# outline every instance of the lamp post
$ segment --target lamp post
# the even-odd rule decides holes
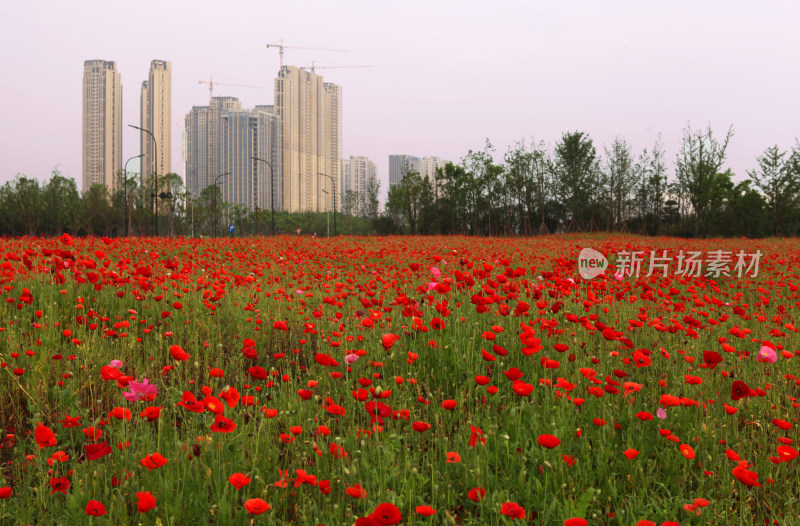
[[[124,184],[125,206],[125,214],[127,217],[127,222],[125,217],[124,219],[125,225],[125,236],[128,237],[129,235],[130,220],[129,209],[129,202],[128,198],[127,185],[128,175],[127,166],[130,161],[134,159],[143,157],[144,154],[139,154],[128,159],[125,164],[125,169],[124,171],[125,175]],[[140,169],[141,172],[141,166]]]
[[[273,168],[272,163],[263,159],[253,156],[250,157],[257,161],[264,162],[269,166],[271,175],[270,178],[270,196],[271,218],[272,223],[271,227],[271,231],[274,236],[275,232],[274,205],[274,172]]]
[[[217,211],[216,200],[216,193],[214,193],[213,209],[214,211],[214,221],[212,226],[213,238],[217,237],[216,236]],[[225,173],[221,174],[215,178],[214,186],[216,186],[219,190],[218,183],[219,179],[227,175],[230,175],[230,171]]]
[[[143,128],[133,125],[128,126],[146,133],[153,139],[154,145],[154,169],[153,173],[154,183],[154,190],[152,196],[154,200],[155,206],[154,231],[154,235],[158,237],[158,206],[157,163],[157,142],[155,137],[152,132]]]
[[[327,236],[329,239],[330,235],[330,215],[329,210],[326,210],[327,231]],[[323,189],[322,190],[325,194],[329,194],[328,190]]]
[[[331,180],[334,187],[333,192],[333,197],[334,219],[334,237],[337,235],[336,230],[336,200],[337,190],[335,187],[335,181],[333,177],[327,174],[322,173],[318,172],[317,175],[321,175],[327,177]]]

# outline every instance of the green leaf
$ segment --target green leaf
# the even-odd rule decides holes
[[[595,492],[595,488],[589,487],[584,492],[578,500],[575,505],[574,512],[574,517],[585,517],[593,496]]]

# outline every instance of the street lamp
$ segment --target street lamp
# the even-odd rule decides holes
[[[327,236],[329,239],[330,235],[330,215],[329,210],[330,209],[326,210],[327,230]],[[329,192],[325,189],[321,189],[325,194],[329,194]]]
[[[250,157],[253,159],[268,164],[270,171],[271,175],[270,180],[270,204],[271,208],[272,228],[272,234],[275,235],[275,229],[274,206],[274,173],[272,163],[263,159],[253,156]]]
[[[336,198],[337,190],[335,187],[335,181],[333,177],[327,174],[322,173],[318,172],[317,175],[321,175],[327,177],[332,181],[332,185],[334,186],[333,193],[334,220],[334,236],[338,235],[336,234]]]
[[[128,126],[146,133],[153,139],[154,145],[154,170],[153,174],[154,182],[154,191],[151,197],[153,197],[155,204],[155,231],[154,235],[158,237],[158,197],[157,174],[157,142],[155,137],[152,132],[143,128],[133,125]]]
[[[214,222],[212,226],[213,238],[217,237],[216,236],[217,211],[216,200],[216,193],[214,193],[213,207],[214,213]],[[215,178],[214,186],[216,186],[219,190],[218,183],[219,179],[227,175],[230,175],[231,172],[227,172],[222,174],[221,174]]]
[[[128,198],[127,185],[128,175],[127,166],[130,161],[134,159],[143,157],[145,154],[139,154],[128,159],[125,164],[125,176],[124,183],[125,205],[125,213],[127,217],[127,223],[124,217],[125,227],[125,236],[128,237],[129,235],[130,220],[129,207],[129,202]],[[140,173],[141,171],[141,165],[140,167]]]

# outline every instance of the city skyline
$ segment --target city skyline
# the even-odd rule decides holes
[[[285,63],[299,66],[371,64],[373,69],[325,69],[325,80],[342,86],[342,158],[362,154],[378,162],[383,196],[388,188],[388,155],[401,151],[459,161],[470,150],[482,150],[486,137],[495,145],[494,160],[501,161],[506,149],[520,139],[546,140],[551,146],[568,130],[587,131],[600,153],[620,134],[637,150],[650,148],[661,132],[670,173],[685,124],[700,128],[710,124],[719,135],[734,126],[727,164],[741,181],[756,164],[755,158],[769,145],[791,148],[798,134],[793,117],[800,113],[800,102],[792,95],[800,81],[790,53],[800,42],[790,23],[800,15],[800,5],[775,1],[758,4],[739,2],[671,3],[615,1],[598,6],[585,1],[567,6],[510,2],[491,8],[472,3],[435,5],[412,2],[402,7],[348,2],[338,5],[316,4],[319,22],[303,16],[304,7],[285,5],[256,6],[234,1],[232,11],[245,16],[235,30],[216,27],[213,40],[207,37],[215,22],[204,3],[172,4],[156,19],[147,15],[157,3],[119,7],[117,25],[104,22],[98,2],[85,2],[78,18],[71,7],[49,1],[43,18],[40,6],[13,5],[9,18],[16,22],[0,35],[0,41],[16,51],[1,58],[3,70],[25,72],[3,80],[3,92],[15,102],[4,110],[0,184],[20,173],[45,181],[54,165],[81,185],[81,101],[78,69],[84,60],[114,60],[125,84],[122,160],[140,153],[139,133],[126,126],[139,122],[138,88],[153,56],[173,63],[172,141],[179,140],[184,116],[192,106],[207,102],[207,91],[196,82],[212,75],[221,82],[259,86],[263,89],[221,88],[219,94],[238,97],[247,108],[272,100],[270,85],[279,68],[278,52],[265,46],[284,38],[287,46],[350,49],[349,54],[286,49]],[[173,142],[172,167],[182,176],[180,149]],[[141,26],[151,27],[153,38],[141,39]]]

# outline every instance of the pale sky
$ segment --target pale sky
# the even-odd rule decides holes
[[[729,149],[728,164],[740,180],[755,166],[756,156],[773,143],[788,150],[800,135],[800,70],[798,66],[800,1],[706,0],[433,1],[166,1],[141,0],[134,2],[35,0],[5,4],[0,22],[0,140],[0,184],[21,173],[46,181],[54,165],[81,184],[81,90],[84,59],[115,60],[123,83],[123,160],[139,153],[138,133],[126,125],[139,125],[139,92],[153,58],[173,62],[172,169],[183,176],[182,141],[184,118],[191,106],[208,104],[208,88],[198,80],[262,86],[263,90],[218,86],[214,95],[237,96],[246,108],[273,103],[273,80],[279,69],[278,51],[264,46],[284,39],[287,46],[348,49],[349,53],[286,49],[285,64],[302,66],[373,65],[370,69],[320,69],[325,81],[342,85],[342,156],[363,155],[377,163],[384,195],[388,184],[388,155],[400,153],[459,161],[470,149],[481,150],[487,137],[496,146],[496,161],[519,139],[544,140],[553,145],[565,131],[588,131],[600,152],[619,135],[625,137],[637,152],[662,135],[671,174],[684,126],[712,127],[721,137],[731,124],[736,132]]]

